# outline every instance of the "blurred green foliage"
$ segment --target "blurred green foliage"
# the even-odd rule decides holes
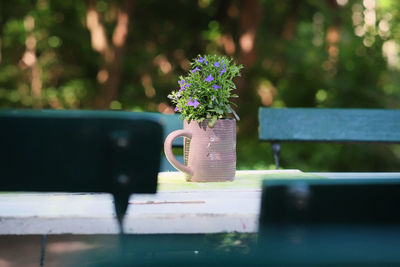
[[[0,2],[0,108],[13,108],[89,109],[102,108],[142,111],[170,112],[172,108],[166,96],[178,87],[178,77],[188,71],[190,61],[199,54],[228,54],[245,66],[243,77],[237,80],[239,99],[235,99],[240,117],[238,139],[238,168],[271,168],[272,162],[270,144],[259,144],[257,133],[257,110],[259,106],[285,107],[400,108],[400,2],[395,0],[302,0],[294,1],[256,0],[242,1],[234,0],[162,1],[146,0],[84,1],[17,0]],[[380,171],[399,170],[400,145],[338,145],[316,144],[283,144],[282,167],[297,168],[304,170],[357,171]],[[129,25],[121,14],[127,16]]]

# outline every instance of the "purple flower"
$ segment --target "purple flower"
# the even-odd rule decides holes
[[[215,100],[215,96],[213,96],[212,99],[213,102]]]
[[[224,73],[226,72],[225,66],[227,65],[224,64],[223,68],[220,72],[220,76]]]
[[[197,67],[191,71],[193,72],[191,73],[196,73],[194,72],[199,71],[201,70]]]
[[[206,82],[210,82],[214,79],[211,74],[206,78],[205,79]]]
[[[220,67],[220,62],[215,62],[213,65],[216,67]]]
[[[178,81],[178,82],[180,86],[180,90],[179,91],[185,90],[185,86],[186,82],[185,80],[182,80]]]
[[[174,111],[177,112],[179,111],[180,113],[181,109],[180,107],[175,107]]]
[[[187,89],[192,84],[184,82],[179,84],[181,85],[179,92],[180,92]]]
[[[208,62],[204,59],[206,58],[202,58],[201,55],[198,60],[197,61],[197,62],[202,63],[204,62],[206,66],[207,64],[208,66]]]
[[[199,103],[196,98],[192,99],[190,96],[189,98],[189,102],[185,105],[188,106],[193,106],[194,108],[198,108],[196,107],[200,104]]]
[[[176,92],[178,93],[175,93],[175,95],[170,94],[169,96],[168,94],[168,98],[170,99],[174,99],[175,101],[178,100],[179,96],[180,98],[181,96],[180,92]]]
[[[220,88],[221,87],[216,84],[215,84],[212,86],[214,90],[216,90]]]

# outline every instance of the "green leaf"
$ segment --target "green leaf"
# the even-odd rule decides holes
[[[210,120],[209,123],[209,127],[212,128],[215,126],[217,120],[217,116],[213,116]]]
[[[232,102],[230,102],[230,104],[236,107],[238,107],[238,105],[236,103]]]
[[[240,121],[240,119],[237,113],[232,109],[232,112],[234,116],[237,121]]]

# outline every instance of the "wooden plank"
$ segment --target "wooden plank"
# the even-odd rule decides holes
[[[259,115],[260,129],[259,136],[260,140],[267,141],[308,141],[331,142],[375,142],[400,143],[400,110],[366,109],[340,109],[306,108],[259,108]]]
[[[261,190],[243,191],[220,191],[187,192],[180,192],[174,191],[157,193],[156,195],[135,195],[130,198],[129,205],[124,221],[124,233],[154,234],[159,233],[208,233],[231,232],[256,232]],[[63,194],[1,194],[0,199],[0,234],[60,234],[64,233],[85,234],[118,234],[118,229],[113,210],[113,202],[110,195],[102,194],[81,195]]]
[[[124,223],[125,233],[146,233],[150,234],[165,233],[210,233],[233,232],[256,232],[261,194],[261,183],[264,178],[276,179],[281,178],[293,179],[302,178],[308,175],[296,170],[285,170],[281,171],[238,171],[235,182],[203,183],[186,182],[184,175],[180,173],[160,173],[158,191],[157,195],[135,195],[131,196]],[[55,194],[0,194],[0,234],[32,234],[36,233],[45,234],[49,233],[58,234],[66,233],[85,234],[116,234],[118,230],[112,206],[112,199],[110,195],[102,194]]]
[[[164,172],[159,174],[158,179],[158,185],[157,192],[170,191],[213,191],[236,190],[260,190],[262,182],[265,179],[273,180],[274,179],[320,179],[325,177],[313,174],[305,173],[298,170],[262,170],[256,171],[243,170],[241,171],[236,171],[236,175],[234,181],[224,182],[213,182],[209,183],[187,182],[186,179],[185,174],[181,172]]]
[[[237,171],[237,178],[233,182],[215,183],[198,183],[186,182],[183,173],[159,173],[158,193],[154,195],[135,195],[131,196],[124,224],[126,232],[142,234],[181,233],[213,233],[236,232],[252,233],[257,232],[261,198],[261,184],[264,179],[272,180],[285,179],[289,180],[308,179],[314,181],[322,180],[327,181],[322,174],[317,175],[304,173],[297,170],[283,170],[271,171]],[[87,234],[114,234],[118,233],[112,197],[106,194],[63,194],[59,193],[43,194],[18,194],[2,193],[0,197],[0,234],[43,234],[47,233],[60,234],[64,233]],[[400,173],[355,173],[352,177],[396,178],[400,179]],[[331,173],[331,177],[342,178],[342,173]],[[344,173],[347,178],[351,177],[349,173]]]

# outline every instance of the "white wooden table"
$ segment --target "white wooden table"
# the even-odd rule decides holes
[[[189,183],[185,181],[183,175],[175,172],[165,173],[160,173],[158,193],[153,195],[132,195],[123,226],[127,233],[155,234],[180,233],[209,233],[238,232],[247,233],[256,232],[260,206],[262,180],[289,177],[300,178],[310,176],[330,178],[400,178],[399,173],[361,173],[355,174],[347,173],[320,173],[306,174],[296,170],[284,170],[280,171],[238,171],[234,182],[216,183]],[[79,234],[113,234],[118,233],[111,195],[105,194],[76,194],[54,193],[0,193],[0,234],[64,234],[68,233]]]

